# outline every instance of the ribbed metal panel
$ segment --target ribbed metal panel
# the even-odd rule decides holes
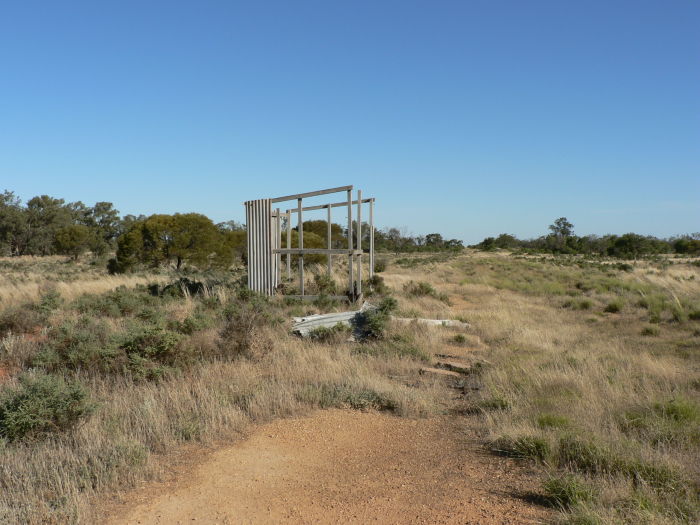
[[[248,285],[251,290],[267,295],[273,295],[277,284],[277,258],[273,253],[273,247],[279,248],[279,235],[275,235],[276,228],[273,224],[270,199],[260,199],[245,202],[246,211],[248,252]]]

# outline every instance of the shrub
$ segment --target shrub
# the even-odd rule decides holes
[[[42,345],[34,361],[34,365],[52,371],[63,369],[96,371],[105,372],[114,370],[117,365],[115,360],[119,352],[111,340],[111,330],[108,324],[101,320],[88,317],[83,317],[76,321],[67,321],[58,326],[51,329],[48,341]]]
[[[36,309],[29,305],[17,307],[11,307],[0,312],[0,337],[10,333],[20,334],[23,333],[29,333],[37,327],[43,325],[46,321],[43,315]]]
[[[362,334],[362,338],[367,339],[378,339],[383,337],[387,328],[390,318],[391,313],[397,308],[398,304],[394,298],[386,297],[380,303],[376,309],[369,309],[358,314],[353,321],[358,332]]]
[[[699,321],[700,319],[700,309],[695,309],[691,311],[690,311],[688,315],[688,317],[690,320]]]
[[[432,285],[426,282],[420,282],[410,281],[404,285],[404,291],[407,295],[415,297],[427,296],[435,298],[449,304],[449,299],[446,294],[439,293]]]
[[[264,336],[262,331],[264,327],[268,326],[275,321],[269,303],[264,297],[252,296],[248,302],[235,302],[229,305],[224,312],[225,322],[220,334],[221,340],[219,344],[222,353],[232,357],[243,356],[256,359],[270,351],[272,342]]]
[[[369,278],[366,283],[366,287],[369,291],[368,295],[386,295],[389,291],[389,290],[384,281],[383,277],[376,274]]]
[[[335,295],[337,292],[337,287],[336,283],[332,278],[332,277],[326,274],[315,274],[314,277],[314,287],[319,295]]]
[[[0,393],[0,436],[12,441],[38,438],[55,431],[65,431],[74,427],[85,417],[93,411],[94,405],[89,401],[87,393],[80,383],[66,381],[57,377],[41,373],[20,375],[18,385],[4,387]]]
[[[578,504],[587,502],[592,500],[595,494],[592,488],[573,475],[568,474],[558,477],[552,477],[543,484],[546,499],[552,505],[562,509],[569,509]]]
[[[379,259],[375,260],[375,264],[374,271],[377,273],[385,272],[388,266],[388,263],[386,259],[380,258],[382,259]]]
[[[153,297],[144,289],[129,289],[123,285],[114,290],[103,294],[93,295],[85,295],[77,299],[74,304],[75,307],[80,313],[113,317],[118,317],[126,315],[134,315],[144,310],[145,308],[157,305],[157,300]]]
[[[47,315],[58,308],[62,304],[63,300],[60,294],[57,290],[53,289],[49,289],[41,295],[37,308],[42,314]]]
[[[435,296],[437,292],[434,287],[430,284],[425,282],[420,282],[410,281],[404,285],[404,291],[407,295],[414,296]]]

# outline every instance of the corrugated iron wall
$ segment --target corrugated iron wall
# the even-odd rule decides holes
[[[271,204],[270,199],[260,199],[245,202],[247,231],[248,277],[248,287],[252,290],[267,295],[273,295],[278,281],[278,259],[272,252],[280,247],[280,236],[277,226],[277,222],[272,220]]]

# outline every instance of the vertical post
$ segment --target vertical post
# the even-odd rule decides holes
[[[358,189],[357,194],[357,248],[359,251],[357,259],[358,259],[357,280],[357,291],[358,295],[362,295],[362,221],[362,191]]]
[[[369,257],[369,273],[370,279],[374,274],[374,225],[373,217],[374,199],[372,198],[369,203],[369,221],[370,233],[369,248],[370,252]]]
[[[331,208],[330,203],[327,207],[327,247],[329,250],[332,249],[332,242],[331,213]],[[330,252],[328,254],[328,273],[329,279],[332,275],[332,256]]]
[[[302,206],[302,198],[298,198],[298,226],[299,250],[303,249],[303,229]],[[303,255],[301,252],[299,255],[299,268],[300,290],[300,295],[304,296],[304,266]]]
[[[354,282],[353,261],[354,256],[352,252],[353,248],[353,238],[352,215],[352,191],[348,189],[347,194],[348,225],[347,228],[348,247],[349,281],[349,296],[353,302],[355,298]]]
[[[281,246],[281,221],[280,210],[278,207],[276,210],[276,217],[275,240],[273,244],[273,248],[279,249]],[[274,255],[276,259],[275,272],[275,288],[280,284],[281,266],[281,255],[282,254],[278,253]]]
[[[291,210],[287,210],[287,228],[286,235],[287,233],[286,244],[286,248],[291,250]],[[287,274],[287,278],[291,281],[291,253],[286,253]]]

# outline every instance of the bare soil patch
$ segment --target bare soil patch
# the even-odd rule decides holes
[[[528,502],[525,496],[535,490],[539,483],[528,467],[510,460],[487,455],[474,437],[466,433],[464,421],[454,415],[420,419],[406,419],[380,413],[333,409],[314,413],[307,417],[274,421],[260,426],[245,441],[221,448],[198,459],[196,463],[183,466],[170,483],[151,486],[126,494],[107,522],[111,524],[165,524],[190,522],[230,524],[239,523],[445,523],[508,524],[540,523],[550,515],[548,510]]]

